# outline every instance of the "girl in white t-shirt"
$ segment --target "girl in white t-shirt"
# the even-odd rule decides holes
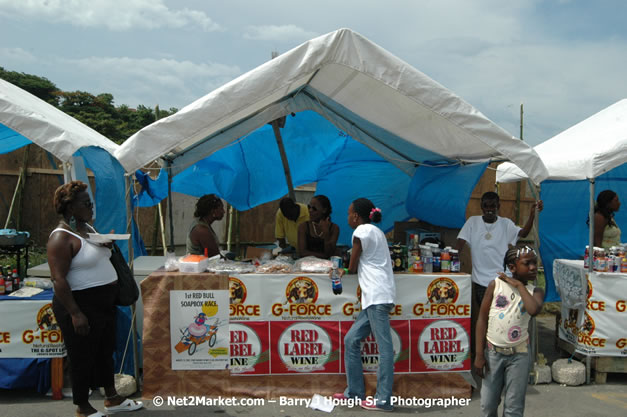
[[[348,223],[354,230],[352,238],[353,247],[349,267],[340,271],[341,277],[345,273],[357,273],[361,292],[361,311],[344,338],[345,346],[344,358],[348,386],[344,392],[335,394],[333,398],[358,398],[362,408],[371,410],[380,409],[387,411],[392,410],[391,399],[393,385],[394,357],[389,316],[395,301],[395,286],[392,265],[387,241],[383,232],[370,222],[379,223],[382,217],[381,212],[369,199],[361,198],[352,202],[348,210]],[[375,396],[366,398],[361,357],[361,341],[373,333],[379,350],[378,380]]]

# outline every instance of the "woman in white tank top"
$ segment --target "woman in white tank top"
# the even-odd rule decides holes
[[[104,387],[106,395],[104,406],[105,412],[132,411],[141,408],[142,403],[120,397],[115,390],[114,382],[113,355],[115,339],[116,307],[114,303],[117,293],[117,275],[110,262],[111,248],[91,243],[87,239],[87,233],[96,232],[89,224],[93,215],[93,205],[87,192],[87,185],[79,181],[73,181],[58,188],[54,196],[55,210],[64,217],[50,235],[47,246],[47,255],[54,287],[53,310],[62,332],[70,361],[72,381],[73,401],[77,406],[77,416],[104,416],[88,402],[89,388]]]

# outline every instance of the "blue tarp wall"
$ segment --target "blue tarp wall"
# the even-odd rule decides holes
[[[412,178],[397,167],[346,134],[315,112],[306,111],[288,117],[281,133],[294,186],[317,182],[316,194],[329,196],[333,209],[332,221],[340,227],[339,245],[351,245],[352,231],[346,221],[349,204],[356,198],[367,197],[382,210],[383,220],[378,226],[387,232],[393,228],[394,222],[416,217],[436,225],[459,228],[464,224],[466,206],[471,193],[487,164],[460,166],[451,161],[452,166],[430,167],[420,165]],[[272,126],[266,125],[189,167],[172,179],[172,191],[200,197],[205,194],[214,193],[226,200],[237,209],[243,211],[267,202],[277,200],[288,193],[284,171]],[[139,195],[137,205],[152,206],[167,196],[167,175],[163,170],[154,182],[139,171],[137,175],[144,189]]]
[[[560,299],[555,287],[552,267],[554,259],[583,259],[585,246],[589,244],[589,229],[586,223],[589,215],[589,184],[588,180],[580,181],[558,181],[546,180],[541,185],[541,197],[544,203],[544,209],[539,217],[540,243],[540,252],[545,269],[546,285],[546,301],[559,301]],[[595,199],[602,190],[611,189],[619,195],[619,199],[627,198],[627,164],[623,164],[597,178],[595,182]],[[623,232],[622,239],[624,242],[627,229],[627,207],[622,207],[615,215],[615,220]]]

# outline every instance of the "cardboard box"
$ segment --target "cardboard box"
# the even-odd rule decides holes
[[[272,258],[272,251],[269,249],[259,247],[249,246],[246,248],[245,259],[251,259],[255,258],[262,259],[264,256]]]

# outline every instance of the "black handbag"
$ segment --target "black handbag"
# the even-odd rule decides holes
[[[121,306],[129,306],[135,303],[139,297],[139,289],[132,273],[120,249],[114,241],[111,250],[111,255],[110,260],[117,274],[118,280],[118,294],[115,301],[115,304]]]

